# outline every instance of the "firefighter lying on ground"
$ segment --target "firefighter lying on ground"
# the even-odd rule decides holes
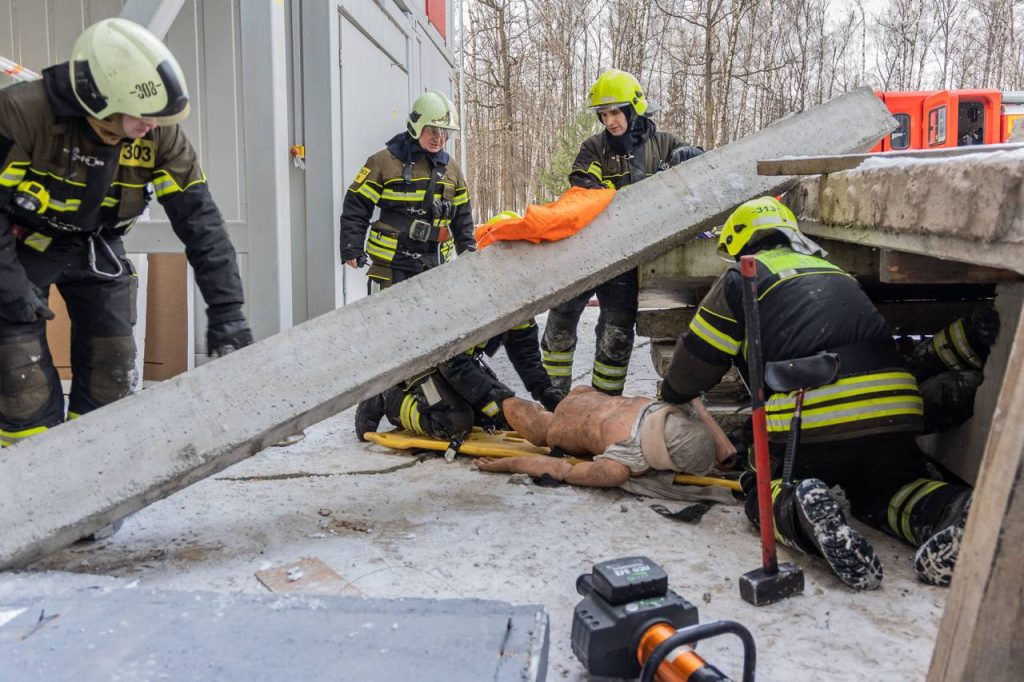
[[[189,114],[189,99],[182,70],[170,51],[146,29],[124,19],[108,19],[88,27],[74,44],[71,61],[45,69],[41,80],[14,85],[0,92],[0,434],[5,447],[65,421],[63,391],[46,342],[45,321],[54,317],[47,304],[50,285],[55,285],[66,302],[71,324],[71,365],[73,376],[66,417],[72,418],[130,394],[137,379],[134,338],[136,276],[121,239],[147,207],[153,189],[184,248],[207,306],[207,351],[218,356],[252,343],[253,337],[242,311],[243,295],[235,255],[195,153],[178,124]]]
[[[359,404],[355,417],[356,436],[365,441],[364,433],[375,431],[385,415],[392,425],[413,432],[449,441],[464,439],[475,425],[488,430],[505,430],[509,428],[501,409],[502,402],[515,393],[499,380],[484,360],[482,346],[477,346],[408,381],[393,387]]]
[[[570,185],[591,188],[609,187],[619,189],[703,153],[699,147],[688,146],[674,134],[657,131],[648,111],[648,103],[637,79],[628,73],[613,68],[601,75],[591,89],[588,98],[588,110],[595,111],[605,130],[583,142],[569,177]],[[637,313],[638,271],[633,269],[552,309],[549,314],[542,343],[544,363],[554,385],[565,393],[570,389],[579,318],[592,296],[596,293],[600,306],[592,381],[593,388],[611,395],[620,395],[624,387],[635,335],[634,328]]]
[[[514,397],[504,399],[502,411],[511,428],[533,445],[557,448],[570,455],[593,458],[592,462],[571,463],[558,457],[536,457],[486,458],[476,461],[482,471],[525,473],[533,477],[546,475],[573,485],[604,487],[620,486],[630,478],[644,475],[653,471],[668,471],[701,475],[708,473],[717,464],[727,467],[735,457],[735,449],[699,399],[681,407],[642,397],[609,396],[586,386],[576,386],[551,414],[536,403]]]
[[[826,260],[824,250],[801,234],[791,210],[767,196],[741,205],[727,220],[719,236],[719,248],[731,258],[756,256],[762,343],[766,362],[802,358],[826,351],[839,355],[839,379],[806,393],[801,445],[793,471],[796,487],[784,488],[776,477],[772,485],[777,535],[788,545],[823,557],[841,581],[856,589],[875,589],[882,578],[882,565],[868,541],[849,526],[829,486],[840,485],[845,491],[854,516],[918,547],[912,566],[920,579],[934,585],[948,585],[954,569],[971,499],[970,487],[931,479],[913,436],[921,431],[923,407],[917,382],[896,353],[890,329],[853,277]],[[676,346],[663,388],[664,399],[677,404],[688,402],[716,384],[734,362],[746,377],[741,279],[737,263],[716,281]],[[778,474],[795,399],[792,394],[775,394],[767,397],[766,410],[774,475]],[[747,494],[746,513],[756,525],[758,505],[753,471],[740,480]]]
[[[340,223],[340,257],[348,267],[361,268],[369,261],[368,286],[370,293],[404,280],[452,259],[453,252],[475,251],[474,227],[466,184],[461,171],[444,148],[449,136],[459,129],[454,106],[442,92],[428,91],[416,99],[406,121],[406,130],[389,139],[385,148],[371,156],[357,174],[345,196]],[[380,209],[379,220],[370,224],[375,207]]]

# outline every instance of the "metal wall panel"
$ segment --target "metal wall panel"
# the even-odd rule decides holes
[[[117,15],[122,5],[121,0],[0,0],[0,54],[17,62],[37,72],[48,66],[68,59],[75,39],[85,26],[100,19]],[[0,74],[0,88],[11,84],[13,79]]]

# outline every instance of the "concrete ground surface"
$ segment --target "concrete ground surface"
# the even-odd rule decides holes
[[[149,589],[265,592],[253,573],[316,556],[368,597],[480,598],[546,605],[551,617],[551,643],[548,680],[590,680],[570,649],[570,632],[577,576],[599,561],[636,554],[647,555],[666,569],[671,587],[699,607],[702,622],[729,618],[750,628],[758,645],[758,678],[764,680],[924,680],[947,591],[918,583],[911,568],[912,548],[854,522],[874,545],[886,570],[880,590],[855,594],[833,578],[823,563],[781,548],[781,558],[804,566],[807,585],[804,595],[760,609],[741,601],[736,579],[760,563],[759,540],[739,506],[715,506],[695,525],[664,519],[649,508],[656,501],[620,491],[512,484],[508,474],[480,474],[466,457],[449,464],[439,457],[416,458],[354,439],[352,409],[307,430],[305,439],[287,447],[273,447],[128,518],[121,532],[106,541],[61,551],[32,566],[33,574],[0,574],[0,594],[15,581],[59,585],[62,571],[108,576]],[[735,637],[725,636],[699,644],[700,654],[739,680],[742,647]],[[645,338],[636,345],[626,393],[653,396],[657,380]],[[581,323],[575,383],[588,382],[597,308],[588,308]],[[490,364],[517,390],[522,389],[502,351]]]

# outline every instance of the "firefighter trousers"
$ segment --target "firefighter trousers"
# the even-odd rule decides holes
[[[474,410],[437,371],[410,384],[395,386],[384,393],[385,413],[390,423],[397,427],[436,438],[450,440],[464,438],[471,431],[474,424]]]
[[[934,480],[929,475],[923,456],[910,433],[892,433],[824,443],[801,444],[793,466],[794,484],[809,478],[821,479],[828,487],[839,486],[844,490],[854,516],[868,525],[883,530],[916,546],[920,545],[937,525],[952,500],[970,489],[965,485]],[[777,532],[791,546],[808,549],[811,540],[800,535],[795,502],[792,496],[782,495],[778,479],[782,470],[785,445],[772,443],[771,449],[774,513]],[[759,517],[755,476],[750,471],[740,479],[747,496],[745,509],[748,517],[757,526]]]
[[[72,378],[66,418],[73,418],[130,394],[136,382],[135,356],[136,352],[132,329],[135,322],[135,304],[137,278],[119,237],[108,240],[111,253],[96,244],[97,269],[112,276],[97,275],[90,266],[88,241],[84,237],[72,236],[55,240],[42,254],[18,242],[17,255],[30,280],[48,296],[51,285],[55,286],[65,301],[71,324],[70,359]],[[62,386],[48,346],[44,320],[26,324],[0,319],[0,437],[6,447],[65,421],[65,410]]]
[[[601,308],[596,331],[596,346],[592,377],[593,388],[611,395],[622,395],[635,336],[635,325],[638,306],[638,271],[633,269],[552,309],[549,313],[541,346],[544,366],[554,386],[566,392],[571,388],[574,352],[577,344],[577,328],[579,320],[592,295],[596,293]]]

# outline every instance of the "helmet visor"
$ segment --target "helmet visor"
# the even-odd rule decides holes
[[[458,137],[458,129],[443,127],[432,125],[425,125],[421,132],[421,136],[439,136],[445,139],[449,139]]]

